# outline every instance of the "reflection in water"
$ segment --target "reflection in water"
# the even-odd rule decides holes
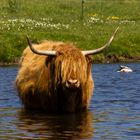
[[[74,139],[89,139],[94,136],[93,135],[94,130],[93,125],[93,115],[90,111],[75,114],[59,115],[50,115],[42,114],[35,112],[27,112],[23,111],[19,113],[19,122],[20,122],[17,127],[23,133],[20,135],[25,135],[21,137],[30,138],[43,139],[45,138],[49,139],[67,139],[65,138]],[[18,137],[21,138],[20,136]]]

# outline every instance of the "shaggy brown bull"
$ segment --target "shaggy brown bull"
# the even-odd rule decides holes
[[[60,42],[47,41],[43,41],[43,42],[37,45],[32,45],[31,41],[27,38],[29,46],[25,49],[21,58],[20,64],[20,68],[16,78],[16,82],[17,90],[24,106],[27,109],[36,109],[43,110],[49,112],[74,112],[84,110],[86,110],[89,104],[93,91],[94,84],[93,82],[91,69],[92,65],[89,55],[93,55],[101,52],[110,45],[118,29],[118,27],[111,37],[108,43],[103,46],[103,47],[93,50],[86,51],[82,51],[72,44]]]

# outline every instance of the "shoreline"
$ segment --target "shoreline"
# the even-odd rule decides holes
[[[139,58],[135,57],[136,58],[130,58],[118,57],[110,56],[112,57],[107,57],[103,59],[95,59],[97,60],[93,59],[92,64],[106,64],[121,63],[140,63],[140,56]],[[18,66],[19,65],[19,61],[13,62],[2,62],[1,60],[0,65],[0,67],[13,66]]]
[[[0,67],[15,66],[16,66],[20,65],[18,63],[10,62],[0,62]]]
[[[120,56],[112,55],[108,55],[106,56],[105,56],[101,58],[96,59],[95,61],[93,58],[93,63],[102,63],[106,64],[115,63],[134,63],[138,62],[136,63],[140,62],[140,56]]]

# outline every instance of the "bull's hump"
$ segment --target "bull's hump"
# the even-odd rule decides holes
[[[81,55],[82,54],[79,48],[75,47],[76,46],[69,44],[71,45],[65,44],[63,45],[61,45],[61,46],[58,50],[59,53],[69,55]]]

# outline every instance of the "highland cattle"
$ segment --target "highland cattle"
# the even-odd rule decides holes
[[[88,108],[93,92],[94,87],[94,83],[92,77],[92,60],[89,56],[100,53],[108,47],[111,43],[115,35],[119,28],[117,28],[107,43],[103,47],[93,50],[82,51],[73,44],[71,43],[57,42],[45,40],[39,44],[32,44],[27,36],[28,46],[24,51],[20,61],[20,65],[18,73],[16,79],[16,85],[19,96],[25,108],[25,109],[29,109],[42,110],[48,112],[75,112],[85,110]]]

